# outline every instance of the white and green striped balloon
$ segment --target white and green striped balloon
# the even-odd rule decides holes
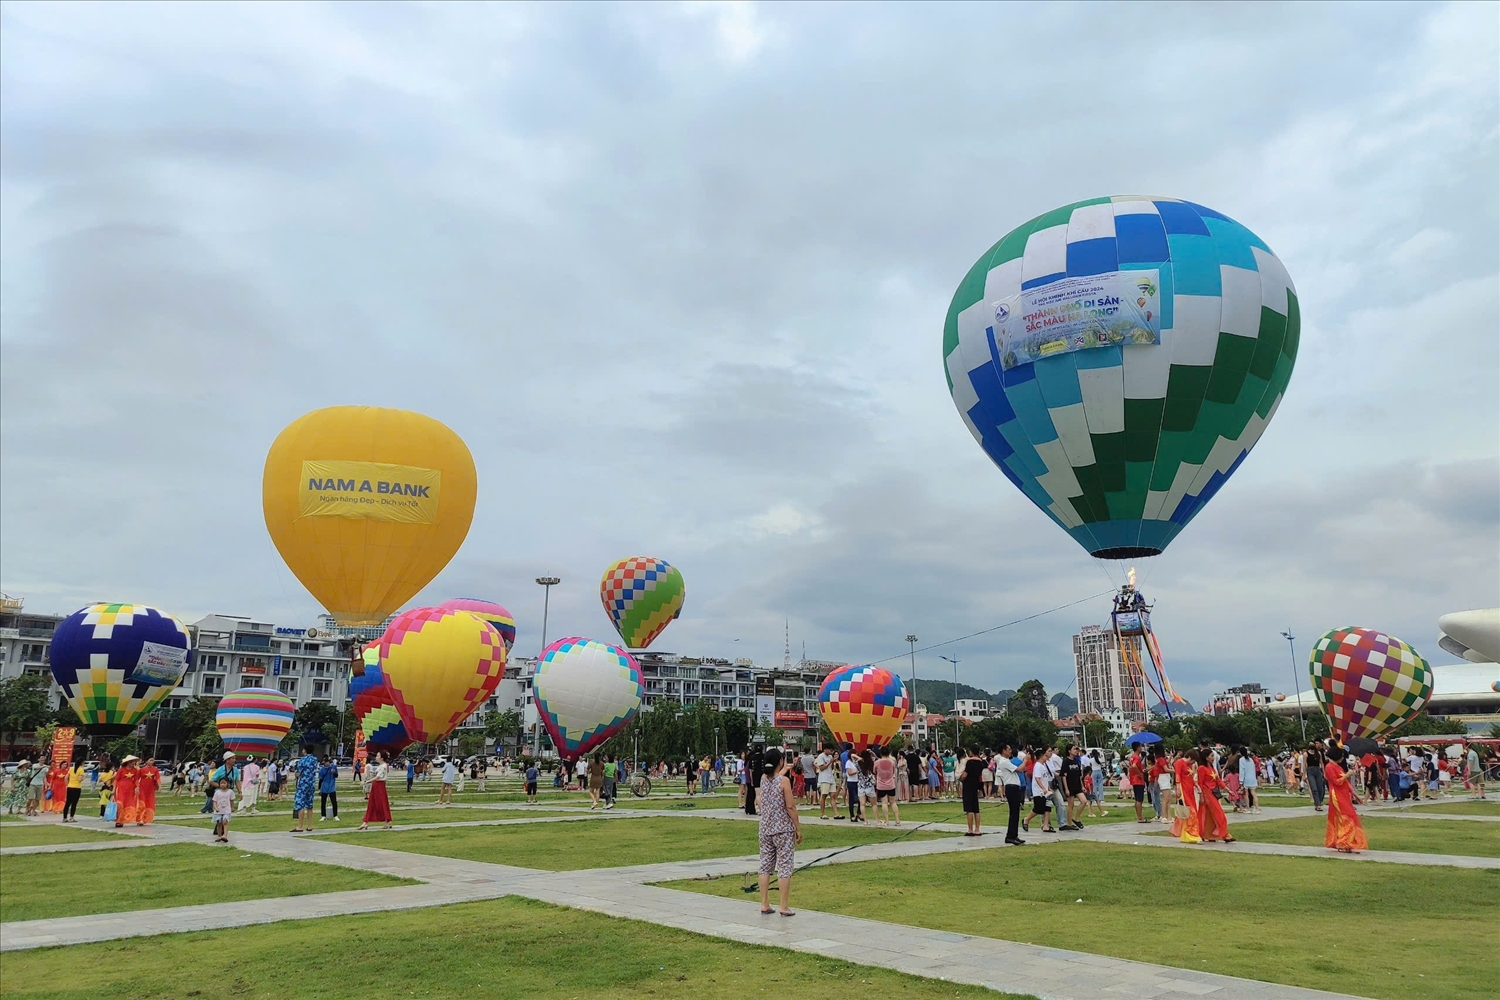
[[[943,351],[952,398],[973,436],[1010,481],[1094,556],[1113,560],[1159,554],[1233,473],[1260,437],[1282,399],[1295,362],[1300,326],[1297,296],[1284,265],[1254,233],[1222,214],[1187,201],[1122,195],[1079,202],[1042,215],[1007,234],[976,262],[957,289],[946,317]],[[1015,329],[1012,306],[1031,309],[1039,296],[1098,280],[1130,283],[1141,275],[1136,327],[1087,333],[1066,345],[1032,341],[1035,356],[1005,348]]]

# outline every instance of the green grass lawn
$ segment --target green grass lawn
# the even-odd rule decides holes
[[[337,835],[333,840],[381,848],[549,870],[572,870],[746,855],[758,852],[757,824],[748,821],[657,817],[638,817],[626,819],[492,827],[469,827]],[[900,831],[805,826],[803,848],[835,847],[887,841]],[[907,839],[932,839],[940,835],[919,832]]]
[[[536,817],[574,815],[570,812],[539,809],[532,811],[471,808],[456,805],[452,807],[396,809],[391,813],[395,824],[450,823],[532,818]],[[253,816],[236,815],[231,823],[231,833],[287,832],[295,827],[295,822],[289,810],[270,814],[263,813]],[[342,811],[337,825],[333,820],[319,821],[315,814],[312,825],[319,832],[337,828],[357,828],[363,817],[363,802],[358,808],[348,808]],[[169,825],[212,828],[211,816],[205,815],[199,819],[169,821]]]
[[[831,997],[866,996],[896,1000],[1022,1000],[1018,996],[846,963],[835,959],[714,939],[679,930],[511,898],[411,911],[361,915],[235,929],[10,953],[5,956],[5,996],[30,1000],[96,1000],[101,997],[159,1000],[184,997],[236,996],[252,1000],[315,997],[319,1000],[366,1000],[371,997],[419,997],[425,1000],[640,1000],[718,1000],[725,997],[773,995],[780,1000],[827,1000]],[[191,956],[190,960],[161,962],[163,953]]]
[[[1459,815],[1500,816],[1500,798],[1495,799],[1477,800],[1455,797],[1413,806],[1409,808],[1440,813],[1450,813]]]
[[[11,856],[0,863],[0,920],[13,921],[392,886],[413,883],[379,874],[255,854],[244,858],[238,850],[190,844],[179,844],[119,850]]]
[[[796,877],[792,889],[793,906],[1059,947],[1255,979],[1396,1000],[1469,1000],[1496,996],[1494,969],[1495,926],[1500,925],[1500,872],[1355,863],[1330,859],[1209,854],[1074,842],[1037,849],[1004,849],[815,868]],[[741,898],[738,882],[674,882],[671,887]]]
[[[1500,857],[1500,829],[1495,824],[1479,823],[1462,820],[1420,820],[1367,814],[1361,816],[1371,850]],[[1243,841],[1312,846],[1323,846],[1326,827],[1324,815],[1237,824],[1230,820],[1230,834]]]
[[[0,813],[0,823],[21,823],[26,822],[25,818],[18,814]]]
[[[27,825],[15,824],[0,825],[0,848],[22,847],[44,845],[77,843],[115,839],[121,839],[110,833],[57,823],[32,823]]]

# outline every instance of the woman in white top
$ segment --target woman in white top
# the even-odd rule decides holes
[[[1023,791],[1017,767],[1017,761],[1012,759],[1012,746],[1006,745],[993,761],[994,776],[997,786],[1002,790],[1008,806],[1009,815],[1005,843],[1017,845],[1025,843],[1018,836],[1019,815],[1023,798]]]
[[[392,817],[386,784],[388,764],[384,753],[377,753],[374,764],[369,767],[366,772],[369,784],[366,809],[359,831],[367,830],[371,822],[383,822],[389,830],[392,825]]]

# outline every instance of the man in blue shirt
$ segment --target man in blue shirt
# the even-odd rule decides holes
[[[333,818],[335,822],[339,821],[336,788],[338,776],[338,766],[329,755],[324,755],[318,771],[318,776],[320,800],[320,821],[328,820],[328,806],[331,800],[333,808]]]
[[[213,770],[207,783],[205,806],[200,812],[209,812],[212,808],[212,795],[221,779],[225,779],[229,781],[231,791],[239,787],[241,771],[235,764],[236,755],[232,752],[226,751],[223,755],[221,766]]]
[[[412,791],[415,774],[415,765],[412,759],[408,758],[406,762],[406,787],[408,794]]]
[[[524,773],[525,791],[528,804],[537,804],[537,784],[539,773],[536,763],[532,762],[527,767]]]

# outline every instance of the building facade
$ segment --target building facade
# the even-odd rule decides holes
[[[1247,683],[1230,687],[1224,691],[1214,694],[1210,704],[1211,714],[1218,715],[1226,715],[1244,711],[1249,711],[1268,707],[1272,700],[1271,694],[1260,683]]]
[[[1144,724],[1148,718],[1144,679],[1139,673],[1130,669],[1121,653],[1121,642],[1129,644],[1134,661],[1138,664],[1143,651],[1138,637],[1119,638],[1112,629],[1096,626],[1084,626],[1073,637],[1076,682],[1078,693],[1078,712],[1083,715],[1094,713],[1106,718],[1106,709],[1119,709],[1129,722]]]
[[[992,714],[988,700],[966,699],[957,699],[954,703],[952,714],[967,720],[975,721],[987,718]]]

